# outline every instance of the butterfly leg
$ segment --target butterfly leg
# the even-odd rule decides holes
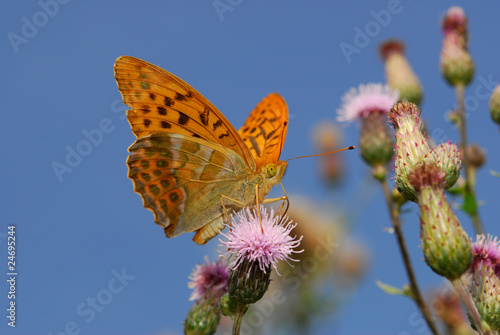
[[[228,212],[224,203],[224,199],[225,199],[232,202],[241,207],[243,207],[246,205],[242,202],[237,200],[226,196],[221,194],[220,196],[221,204],[222,205],[225,217],[230,227],[231,225],[231,223],[230,218]]]

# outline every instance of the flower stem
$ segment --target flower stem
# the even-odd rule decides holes
[[[475,326],[479,334],[483,335],[487,335],[494,334],[490,331],[485,331],[482,326],[481,317],[470,295],[466,289],[462,280],[459,278],[451,281],[455,289],[459,295],[462,299]]]
[[[392,199],[388,186],[387,179],[385,177],[381,184],[388,209],[399,247],[410,283],[410,285],[414,300],[421,311],[430,329],[434,335],[439,335],[439,332],[436,326],[428,308],[423,298],[418,285],[411,262],[402,230],[399,218],[399,210],[395,208]]]
[[[233,318],[233,327],[232,334],[235,335],[239,335],[243,316],[245,314],[247,307],[247,305],[240,302],[239,301],[236,310],[236,312]]]
[[[465,87],[462,85],[458,85],[454,88],[456,89],[457,102],[459,118],[460,118],[459,127],[461,142],[461,147],[466,185],[465,189],[466,193],[471,193],[475,203],[475,169],[471,166],[467,152],[467,146],[468,142],[467,137],[467,133],[465,109]],[[477,209],[477,205],[476,203],[474,213],[470,214],[471,216],[476,234],[485,234],[484,229]]]

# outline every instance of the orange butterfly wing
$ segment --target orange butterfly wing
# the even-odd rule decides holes
[[[128,56],[122,56],[116,60],[114,68],[116,81],[123,98],[123,102],[133,108],[127,111],[127,116],[133,132],[138,138],[157,132],[163,132],[179,134],[201,138],[210,142],[216,143],[232,150],[242,157],[249,168],[255,169],[255,161],[247,147],[243,142],[235,129],[222,113],[195,89],[178,77],[154,65],[140,59]]]
[[[271,93],[260,102],[250,114],[245,123],[238,131],[241,138],[251,152],[257,164],[257,169],[269,163],[276,163],[279,159],[285,141],[288,125],[288,109],[285,100],[277,93]]]

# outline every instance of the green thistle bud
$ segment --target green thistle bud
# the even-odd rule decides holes
[[[360,134],[359,148],[362,158],[371,166],[383,165],[387,164],[394,154],[394,141],[393,136],[387,124],[387,117],[386,113],[378,112],[371,112],[366,118],[362,119],[362,124]]]
[[[440,61],[440,67],[442,75],[451,86],[467,86],[472,80],[475,70],[475,66],[471,56],[465,48],[461,39],[456,33],[450,33],[444,38]]]
[[[453,212],[451,207],[447,201],[444,193],[445,179],[445,173],[434,163],[424,163],[415,166],[409,177],[410,182],[417,192],[417,200],[420,209],[421,225],[421,240],[423,252],[426,262],[434,272],[451,280],[457,279],[469,269],[472,261],[472,254],[471,245],[468,237]]]
[[[398,190],[405,198],[411,201],[416,201],[416,195],[414,187],[409,182],[408,177],[410,173],[414,168],[416,164],[425,161],[430,153],[430,149],[426,139],[422,133],[422,124],[420,118],[420,111],[415,104],[407,102],[399,102],[393,106],[388,115],[391,124],[393,125],[396,137],[395,156],[396,156],[395,165],[395,179]]]
[[[490,105],[489,103],[490,114],[494,122],[495,122],[500,125],[500,85],[497,85],[495,89],[493,91],[490,98]]]
[[[493,331],[500,331],[500,278],[495,273],[493,268],[485,264],[481,264],[474,272],[470,279],[469,285],[472,298],[481,316],[482,320],[484,320]]]
[[[238,302],[234,299],[232,299],[226,292],[226,294],[222,296],[219,306],[220,306],[221,313],[226,316],[232,317],[232,316],[236,315],[238,304]]]
[[[459,150],[456,144],[452,144],[450,141],[445,143],[441,143],[437,148],[432,149],[433,158],[437,165],[445,174],[445,189],[451,188],[456,182],[460,176],[461,166],[462,162]]]
[[[246,259],[235,268],[230,271],[228,282],[228,292],[231,299],[234,299],[244,304],[251,304],[256,302],[261,299],[267,290],[270,282],[271,268],[269,267],[263,270],[261,269],[258,261],[250,261]]]
[[[419,80],[405,56],[405,46],[403,42],[395,39],[391,39],[383,42],[379,46],[379,52],[380,56],[385,63],[385,71],[387,84],[393,89],[398,90],[400,94],[400,99],[415,103],[417,106],[421,103],[423,96],[423,90]]]
[[[194,303],[187,315],[184,325],[184,334],[189,335],[210,335],[215,333],[221,317],[218,305],[220,300],[212,295],[205,295]]]
[[[489,327],[493,332],[497,333],[500,329],[500,250],[499,241],[497,237],[481,235],[477,235],[477,240],[472,245],[474,255],[472,264],[466,276],[463,276],[467,282],[468,289],[482,319]]]

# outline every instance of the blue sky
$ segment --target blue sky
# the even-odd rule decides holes
[[[500,170],[498,127],[491,122],[484,92],[500,81],[499,53],[500,3],[477,5],[470,2],[372,1],[221,1],[232,8],[219,15],[211,1],[40,1],[2,1],[0,19],[2,66],[1,96],[4,127],[1,133],[3,160],[0,170],[3,221],[0,227],[0,270],[7,276],[6,232],[11,223],[17,226],[17,329],[8,328],[5,315],[0,318],[1,334],[67,334],[81,330],[81,334],[180,334],[185,315],[190,306],[187,276],[206,254],[215,255],[216,240],[203,247],[194,245],[189,234],[167,240],[126,176],[127,147],[134,141],[113,76],[114,59],[122,55],[131,55],[156,64],[184,79],[216,105],[238,129],[251,109],[269,92],[280,92],[288,102],[291,118],[282,158],[314,153],[310,131],[320,122],[333,121],[342,95],[351,87],[363,83],[384,81],[383,67],[375,51],[380,40],[396,37],[406,41],[408,58],[425,88],[423,115],[436,139],[458,141],[457,131],[443,117],[455,102],[454,92],[440,77],[438,66],[441,37],[438,20],[450,5],[463,5],[470,20],[470,50],[477,64],[476,77],[466,91],[470,142],[478,142],[488,151],[486,166],[479,171],[477,192],[484,205],[480,210],[487,231],[500,236],[497,214],[499,179],[491,176],[487,170]],[[318,329],[319,334],[377,334],[427,334],[410,300],[385,294],[374,284],[377,279],[398,286],[407,283],[394,239],[385,229],[390,223],[380,192],[357,214],[353,235],[370,248],[372,264],[364,281],[336,321]],[[324,203],[326,194],[316,173],[315,158],[291,161],[283,181],[288,194],[300,193]],[[417,207],[409,205],[404,227],[419,280],[424,291],[444,282],[425,266],[419,246]],[[339,206],[349,199],[349,208],[357,209],[354,189],[365,180],[368,170],[356,152],[344,153],[348,169]],[[356,30],[368,27],[375,28],[364,45],[357,45],[359,52],[346,57],[339,48],[343,42],[355,46]],[[345,145],[357,144],[358,127],[345,128]],[[0,281],[0,305],[3,311],[8,306],[6,281]],[[374,13],[393,8],[393,14],[378,24]],[[58,176],[53,170],[54,162],[68,165],[71,170]],[[66,163],[68,153],[79,148],[87,155]],[[90,146],[82,144],[95,128],[101,132]],[[98,294],[107,304],[98,308],[89,307]],[[470,220],[459,213],[464,228],[472,235]],[[377,192],[376,184],[368,183],[367,188]]]

